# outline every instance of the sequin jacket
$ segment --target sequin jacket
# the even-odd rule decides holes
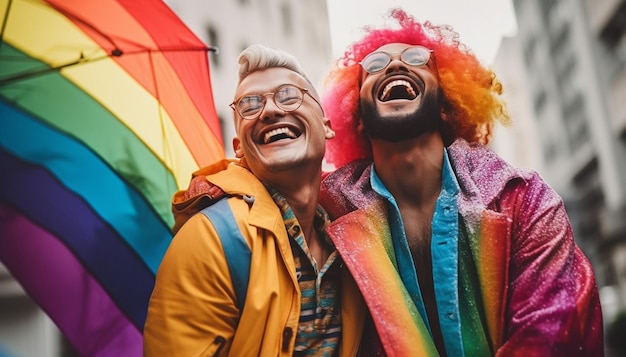
[[[478,277],[478,296],[484,312],[480,319],[491,355],[502,356],[603,356],[602,318],[597,287],[591,265],[574,241],[570,223],[561,198],[535,173],[513,168],[487,148],[459,140],[446,149],[459,185],[458,210],[469,236],[469,243]],[[385,249],[389,249],[390,231],[387,221],[387,202],[372,190],[370,182],[371,160],[360,160],[344,166],[325,178],[323,182],[320,202],[327,210],[334,221],[329,232],[364,296],[386,354],[390,356],[423,355],[436,355],[432,341],[411,299],[407,299],[406,291]],[[470,341],[475,329],[461,326],[463,341]]]

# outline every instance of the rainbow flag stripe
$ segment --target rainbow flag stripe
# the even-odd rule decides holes
[[[438,355],[427,328],[407,290],[403,284],[392,259],[393,250],[391,240],[391,233],[384,217],[376,212],[387,212],[383,201],[378,201],[354,214],[350,214],[340,217],[327,229],[336,246],[338,251],[343,252],[342,257],[360,289],[377,328],[378,334],[388,356],[434,356]],[[388,324],[384,321],[394,321]]]
[[[142,330],[156,271],[172,237],[171,196],[187,185],[193,171],[225,157],[220,126],[212,98],[207,53],[208,49],[163,2],[156,0],[75,1],[71,0],[0,0],[0,16],[3,30],[0,45],[0,171],[3,177],[0,187],[0,260],[30,295],[55,322],[82,356],[142,356]]]

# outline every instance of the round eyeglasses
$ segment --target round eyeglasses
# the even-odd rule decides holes
[[[243,119],[250,120],[256,119],[264,109],[267,100],[267,96],[271,95],[276,106],[280,109],[287,113],[297,110],[301,105],[304,98],[304,94],[308,94],[321,107],[320,102],[310,94],[308,89],[301,88],[292,84],[285,84],[280,86],[273,92],[257,95],[246,95],[239,98],[232,102],[229,106],[239,114]]]
[[[378,51],[369,54],[359,63],[365,71],[370,74],[378,73],[386,68],[391,62],[392,58],[392,54],[382,51]],[[408,65],[415,66],[421,66],[426,64],[430,58],[432,50],[426,48],[422,46],[413,46],[407,48],[400,53],[400,60]]]

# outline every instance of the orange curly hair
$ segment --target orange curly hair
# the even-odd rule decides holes
[[[448,25],[436,26],[429,22],[419,23],[404,11],[396,8],[391,10],[390,14],[400,25],[399,29],[376,29],[369,27],[365,28],[366,35],[358,42],[349,47],[325,80],[322,101],[326,116],[330,119],[336,134],[336,139],[327,141],[326,160],[337,168],[353,160],[372,156],[368,138],[359,134],[356,128],[359,120],[359,98],[361,69],[359,63],[365,56],[387,43],[403,43],[424,46],[432,50],[437,62],[440,83],[444,97],[446,117],[441,126],[441,132],[446,146],[459,137],[471,142],[488,144],[493,126],[497,120],[506,125],[510,120],[503,101],[499,97],[502,93],[502,85],[497,79],[494,72],[484,67],[473,53],[464,45],[459,42],[459,35]]]

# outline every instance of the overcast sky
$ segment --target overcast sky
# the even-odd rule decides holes
[[[386,23],[388,10],[393,7],[401,7],[420,21],[430,21],[436,24],[450,24],[460,35],[461,42],[469,46],[484,63],[491,64],[495,57],[502,36],[516,34],[517,28],[513,7],[511,0],[397,0],[393,1],[375,0],[327,0],[334,58],[339,55],[347,45],[361,36],[361,28],[366,25],[381,25]]]

